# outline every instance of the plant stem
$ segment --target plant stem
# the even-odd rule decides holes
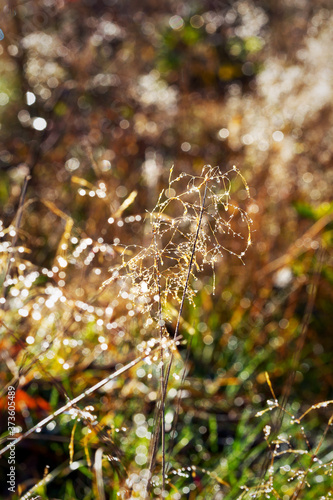
[[[198,239],[202,222],[207,192],[207,183],[208,179],[206,176],[204,193],[201,206],[198,223],[194,240],[186,279],[181,302],[178,314],[177,322],[174,335],[174,341],[178,336],[179,327],[187,293],[193,261],[194,261],[196,246]],[[159,422],[162,415],[164,421],[165,401],[169,378],[174,356],[171,352],[170,360],[164,376],[164,385],[162,386],[161,397],[161,404],[162,412],[159,411],[156,424],[159,429]],[[165,480],[165,441],[162,434],[162,451],[163,456],[162,461],[162,472],[163,476],[162,481],[164,492]],[[157,452],[157,442],[153,448],[150,466],[150,473],[152,473],[153,465],[155,461],[155,456]],[[148,480],[147,491],[149,494],[150,479]],[[166,431],[163,423],[162,433]]]
[[[204,209],[207,191],[207,179],[205,182],[205,188],[201,207],[198,224],[194,241],[192,249],[190,261],[186,280],[178,315],[177,322],[174,334],[174,339],[178,338],[178,333],[182,314],[187,293],[192,266],[195,254],[196,246],[199,235]],[[170,360],[168,366],[166,374],[165,379],[164,393],[166,393],[171,367],[173,360],[173,354],[171,354]]]
[[[165,401],[163,387],[164,389],[164,364],[163,347],[162,343],[163,339],[163,329],[162,312],[161,293],[160,270],[160,255],[158,249],[156,235],[156,231],[153,230],[154,234],[155,254],[156,261],[155,265],[157,277],[158,295],[158,315],[160,330],[160,336],[161,346],[160,350],[161,360],[161,368],[160,381],[161,393],[160,406],[157,410],[155,425],[155,432],[151,448],[149,469],[150,475],[147,485],[147,491],[149,491],[152,473],[154,467],[158,444],[160,423],[161,420],[162,460],[162,484],[163,492],[165,489]]]

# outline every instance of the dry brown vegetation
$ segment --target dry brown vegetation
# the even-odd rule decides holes
[[[89,499],[144,498],[238,500],[273,498],[281,500],[330,500],[332,493],[332,338],[332,130],[332,5],[324,0],[221,2],[124,2],[116,1],[12,0],[3,7],[0,29],[0,201],[1,205],[0,262],[1,498]],[[16,490],[13,496],[6,486],[10,442],[15,444]],[[9,387],[15,387],[16,429],[7,429]]]

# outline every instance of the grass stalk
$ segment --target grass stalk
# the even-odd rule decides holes
[[[177,319],[177,322],[174,334],[174,341],[178,336],[179,328],[185,302],[193,263],[195,255],[196,247],[200,231],[205,205],[209,177],[206,175],[204,182],[205,186],[195,236],[191,252],[190,262],[189,262],[187,274]],[[161,416],[162,418],[162,478],[163,492],[165,488],[165,426],[164,421],[165,401],[170,374],[174,356],[172,352],[170,358],[164,377],[164,382],[162,386],[160,404],[160,408],[158,412],[156,425],[159,430]],[[149,467],[150,477],[151,477],[155,461],[155,459],[158,447],[158,439],[155,438],[156,443],[153,444],[152,454]],[[150,484],[151,480],[149,479],[147,487],[147,492],[149,495]],[[159,308],[161,312],[161,306],[160,295],[159,296]],[[160,291],[160,280],[158,284]]]

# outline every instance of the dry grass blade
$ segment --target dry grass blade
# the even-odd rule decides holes
[[[74,451],[74,440],[75,432],[77,425],[77,420],[76,420],[73,427],[71,434],[70,442],[69,445],[70,459],[70,463],[71,465],[73,461]]]
[[[273,387],[268,373],[266,370],[265,374],[266,380],[271,392],[274,399],[275,400],[277,400],[276,396],[274,392]]]
[[[102,465],[103,455],[103,448],[99,448],[96,450],[95,457],[95,462],[94,467],[96,478],[97,489],[98,495],[98,500],[104,500],[106,499],[105,495],[103,477]]]
[[[124,201],[114,215],[114,218],[119,218],[122,214],[134,201],[138,193],[136,192],[138,191],[132,191],[130,194]]]

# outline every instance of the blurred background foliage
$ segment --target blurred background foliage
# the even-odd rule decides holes
[[[248,182],[251,199],[240,184],[233,183],[234,201],[245,209],[253,220],[253,243],[242,262],[227,252],[216,266],[214,279],[210,270],[197,276],[195,306],[186,305],[181,326],[184,342],[180,345],[166,404],[167,446],[180,395],[177,435],[170,454],[171,468],[168,498],[248,498],[241,486],[255,487],[272,476],[275,489],[264,493],[283,500],[331,498],[329,467],[308,474],[309,485],[297,494],[305,470],[331,415],[328,407],[316,408],[305,417],[302,432],[275,410],[255,417],[272,397],[265,371],[280,402],[286,397],[288,412],[297,417],[313,405],[332,398],[332,357],[333,129],[332,3],[328,0],[241,0],[163,1],[99,0],[10,0],[1,7],[0,42],[0,128],[1,280],[1,386],[17,384],[17,431],[26,430],[67,401],[131,360],[139,343],[154,334],[145,315],[137,315],[126,293],[114,286],[98,291],[121,254],[120,244],[150,244],[149,212],[155,207],[160,190],[167,187],[171,165],[179,173],[199,174],[204,164],[219,165],[224,172],[237,165]],[[78,414],[64,414],[16,447],[18,496],[40,482],[49,466],[48,484],[40,485],[33,494],[45,498],[119,498],[124,479],[107,460],[103,460],[104,496],[100,490],[94,466],[100,446],[107,455],[109,443],[103,432],[117,444],[127,476],[125,498],[141,498],[159,383],[158,365],[136,367],[88,398],[86,403],[97,417],[102,432],[90,432],[87,418],[73,426]],[[272,470],[265,467],[270,438],[265,441],[263,429],[267,425],[291,442],[286,447],[307,450],[303,455],[286,454],[276,458]],[[332,434],[328,431],[318,457],[326,464],[332,463]],[[158,454],[152,497],[160,498],[160,458]],[[168,304],[168,326],[171,336],[178,316],[174,304]],[[1,495],[5,498],[6,458],[2,458]],[[178,391],[187,351],[189,359],[183,390]],[[23,207],[19,205],[26,176],[30,175]],[[0,407],[6,423],[5,395]],[[75,452],[70,465],[71,434]],[[265,495],[257,488],[257,499]]]

